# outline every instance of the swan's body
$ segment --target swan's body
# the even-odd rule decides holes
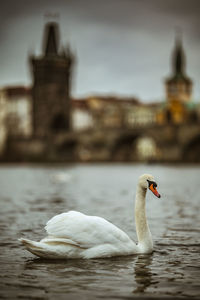
[[[71,181],[73,176],[69,173],[64,172],[60,172],[52,175],[51,176],[51,181],[54,183],[65,183],[70,182],[70,179]]]
[[[146,174],[140,177],[136,193],[135,210],[136,229],[138,238],[138,243],[137,245],[129,238],[127,234],[111,223],[100,217],[92,216],[88,216],[76,211],[71,211],[57,215],[48,221],[45,228],[47,232],[48,236],[39,242],[35,242],[27,239],[20,239],[28,251],[40,257],[49,258],[98,258],[145,253],[151,253],[153,250],[153,244],[151,235],[146,218],[145,207],[145,200],[147,188],[147,180],[154,182],[153,176]]]

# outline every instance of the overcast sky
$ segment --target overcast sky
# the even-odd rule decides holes
[[[200,0],[194,0],[64,0],[20,0],[14,1],[8,0],[1,3],[0,16],[0,86],[22,84],[28,86],[31,82],[31,76],[28,64],[28,53],[41,54],[42,39],[44,25],[47,19],[43,16],[47,13],[58,13],[62,45],[70,44],[76,53],[77,59],[72,95],[78,97],[96,93],[136,96],[143,101],[157,101],[165,98],[163,81],[171,73],[171,54],[173,49],[176,29],[178,27],[182,29],[183,43],[187,59],[187,73],[194,81],[193,99],[200,101]]]

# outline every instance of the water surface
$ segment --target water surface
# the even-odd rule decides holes
[[[0,275],[0,299],[54,299],[58,297],[62,299],[126,299],[181,298],[200,299],[199,279],[200,275],[199,208],[200,180],[200,169],[196,167],[180,167],[141,165],[129,165],[117,164],[112,165],[30,166],[5,165],[0,167],[0,204],[1,208],[0,231],[1,238],[0,249],[1,270]],[[39,259],[23,249],[17,240],[20,236],[35,240],[39,240],[45,236],[44,225],[53,215],[70,210],[77,210],[87,214],[102,216],[112,222],[126,232],[136,241],[134,218],[134,204],[135,190],[138,176],[143,173],[152,173],[157,180],[159,191],[163,197],[159,199],[149,192],[147,196],[147,213],[154,242],[155,252],[151,255],[143,255],[102,259],[57,261]]]

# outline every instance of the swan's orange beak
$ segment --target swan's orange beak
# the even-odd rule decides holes
[[[154,188],[153,182],[149,187],[149,188],[153,193],[153,194],[159,198],[162,196],[158,193],[158,192],[156,188],[155,186]]]

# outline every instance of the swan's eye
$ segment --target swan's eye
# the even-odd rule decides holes
[[[149,188],[153,183],[153,188],[156,188],[157,187],[157,183],[154,181],[147,180],[147,181],[149,185]]]

